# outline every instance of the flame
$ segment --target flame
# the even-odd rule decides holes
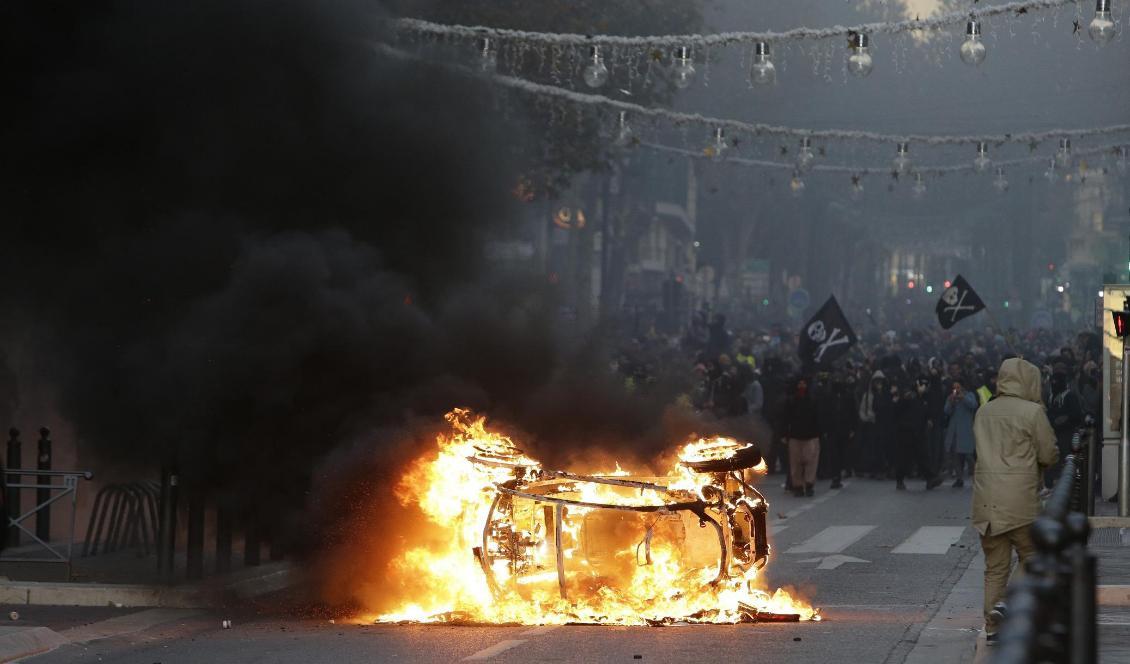
[[[394,490],[401,504],[418,506],[428,521],[424,526],[446,535],[435,544],[405,549],[389,564],[390,589],[403,599],[396,610],[376,618],[382,622],[472,622],[534,624],[590,623],[640,625],[676,621],[729,623],[749,621],[757,614],[794,614],[802,620],[819,620],[818,610],[783,590],[765,591],[755,564],[735,574],[719,574],[719,535],[694,513],[663,509],[664,505],[712,499],[703,476],[686,465],[695,461],[727,458],[746,445],[730,439],[699,439],[679,449],[666,476],[635,476],[617,463],[615,471],[586,476],[547,470],[517,447],[509,437],[487,430],[485,418],[457,408],[446,416],[453,433],[437,437],[437,450],[413,462]],[[650,506],[654,511],[643,512],[577,505]],[[759,471],[755,466],[726,481],[726,491],[734,484]],[[753,507],[765,504],[758,496],[748,503]]]

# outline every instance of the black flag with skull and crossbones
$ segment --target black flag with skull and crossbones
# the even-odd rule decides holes
[[[858,340],[833,295],[827,301],[805,325],[800,334],[798,353],[805,366],[811,368],[822,368],[830,365],[849,350]]]
[[[936,313],[940,324],[943,329],[949,329],[958,322],[985,309],[985,304],[964,278],[958,275],[949,287],[944,290],[936,307]]]

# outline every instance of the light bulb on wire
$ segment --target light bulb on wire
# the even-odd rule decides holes
[[[695,70],[689,48],[685,46],[681,46],[676,50],[672,72],[674,78],[674,82],[677,88],[682,89],[689,87],[692,82],[695,75]]]
[[[892,167],[895,173],[904,174],[908,171],[911,165],[911,161],[909,157],[908,143],[904,142],[898,142],[897,147],[896,156],[892,161]]]
[[[984,172],[991,164],[991,159],[987,157],[987,146],[985,142],[978,142],[977,147],[977,156],[974,160],[973,163],[975,171],[980,172]]]
[[[713,142],[705,150],[706,154],[716,161],[720,161],[723,157],[724,152],[726,151],[727,147],[724,129],[720,127],[714,129]]]
[[[775,83],[776,77],[775,67],[770,58],[770,52],[769,45],[765,42],[757,42],[755,46],[755,51],[751,68],[750,78],[752,83],[761,86],[770,85]]]
[[[1048,166],[1043,175],[1050,183],[1054,183],[1058,180],[1058,175],[1056,167],[1056,159],[1053,158],[1049,160]]]
[[[959,52],[962,61],[969,65],[976,66],[981,64],[984,60],[986,56],[986,48],[984,44],[981,40],[981,24],[975,20],[971,19],[967,22],[966,31],[966,40],[961,44]]]
[[[590,64],[584,69],[583,76],[586,85],[591,88],[598,88],[603,86],[607,83],[609,76],[609,71],[605,65],[600,50],[599,46],[592,46],[590,50]]]
[[[794,172],[789,184],[790,189],[792,196],[798,198],[803,195],[806,185],[802,177],[800,172]]]
[[[1072,163],[1072,159],[1071,142],[1069,138],[1061,138],[1059,146],[1054,157],[1056,166],[1061,169],[1069,169]]]
[[[1009,183],[1005,176],[1004,167],[996,167],[996,175],[993,181],[993,186],[999,194],[1008,191]]]
[[[864,188],[861,175],[857,174],[853,174],[851,177],[851,186],[850,195],[853,200],[859,200],[864,195]]]
[[[920,172],[914,172],[914,183],[911,188],[912,195],[916,199],[920,199],[925,195],[927,188],[924,178]]]
[[[852,31],[849,35],[849,54],[847,60],[848,71],[855,76],[861,78],[867,77],[871,73],[873,66],[873,61],[869,51],[869,35]]]
[[[621,111],[618,113],[617,126],[617,132],[614,143],[619,147],[628,147],[633,141],[634,135],[630,124],[628,121],[628,115],[626,111]]]
[[[1111,0],[1097,0],[1095,15],[1088,27],[1088,32],[1092,40],[1097,44],[1101,46],[1110,42],[1115,35],[1115,24],[1111,17]]]
[[[802,173],[807,171],[811,166],[815,158],[815,154],[812,149],[811,144],[811,139],[808,137],[802,137],[800,140],[797,154],[795,162],[797,170]]]
[[[480,71],[490,74],[495,72],[497,68],[497,54],[490,39],[485,37],[479,40],[479,47],[480,59],[479,63]]]

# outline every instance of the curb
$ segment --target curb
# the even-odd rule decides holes
[[[5,582],[0,585],[0,604],[31,605],[86,606],[153,607],[176,608],[203,608],[207,604],[196,588],[166,588],[142,585],[33,582]]]
[[[227,595],[240,599],[250,599],[282,590],[297,583],[301,575],[288,563],[255,569],[256,575],[244,574],[240,577],[227,579],[223,586],[205,583],[189,586],[175,587],[129,584],[105,584],[8,581],[0,582],[0,604],[19,605],[93,606],[112,606],[138,608],[162,608],[189,609],[208,608]]]
[[[65,637],[46,627],[33,627],[29,628],[15,627],[0,627],[0,662],[6,662],[47,652],[69,642]]]

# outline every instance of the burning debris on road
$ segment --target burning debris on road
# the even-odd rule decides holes
[[[765,468],[758,448],[725,438],[703,439],[683,446],[668,473],[658,476],[633,475],[624,470],[586,474],[545,469],[505,436],[486,430],[485,419],[458,408],[446,416],[455,433],[438,438],[439,453],[416,461],[396,488],[399,501],[419,506],[433,526],[449,533],[440,546],[408,548],[393,559],[392,577],[413,587],[398,610],[378,617],[379,622],[461,622],[468,623],[661,625],[665,624],[819,620],[818,611],[781,589],[771,594],[760,587],[758,573],[767,563],[770,549],[766,529],[767,500],[751,483]]]

